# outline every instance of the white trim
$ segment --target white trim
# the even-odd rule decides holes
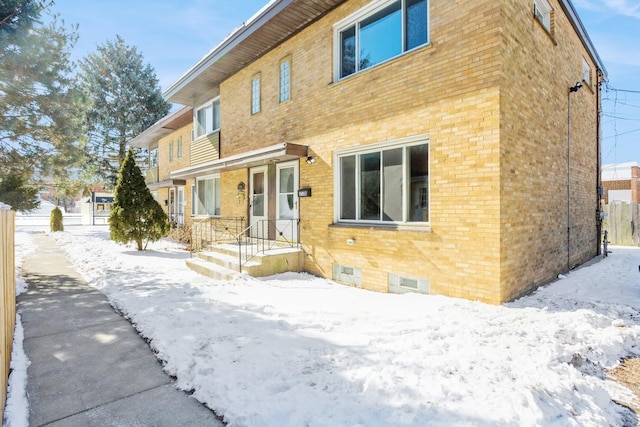
[[[395,146],[399,146],[414,145],[414,143],[419,143],[424,142],[429,143],[429,134],[423,134],[376,143],[351,147],[346,149],[338,150],[334,151],[334,161],[337,157],[352,154],[359,154],[369,152],[377,151],[382,148],[387,149],[392,148]]]
[[[591,67],[587,60],[583,57],[582,68],[582,78],[583,82],[587,84],[587,86],[591,86]]]
[[[551,6],[547,0],[534,0],[534,17],[544,26],[547,31],[551,32],[551,15],[553,10]]]
[[[430,173],[427,184],[428,206],[429,221],[411,221],[407,220],[409,216],[406,205],[408,198],[410,197],[408,185],[408,178],[404,175],[403,194],[403,221],[362,220],[356,219],[351,220],[340,218],[341,206],[342,184],[341,167],[340,158],[352,155],[359,155],[397,148],[403,148],[403,168],[405,168],[408,161],[405,148],[418,145],[427,144],[428,155],[429,163],[431,158],[430,152],[431,146],[429,138],[429,133],[377,143],[357,146],[335,151],[333,158],[334,190],[334,224],[359,226],[366,225],[393,226],[403,229],[430,230],[431,204],[430,197],[431,193]],[[356,199],[356,217],[359,210],[359,205]],[[408,171],[404,169],[405,174]]]
[[[406,0],[375,0],[367,5],[339,21],[333,25],[333,58],[334,82],[340,81],[393,60],[415,50],[422,48],[431,44],[430,32],[431,28],[430,13],[430,0],[426,0],[427,8],[427,15],[426,19],[427,29],[427,39],[425,43],[410,49],[406,49]],[[393,56],[362,70],[358,70],[356,65],[356,72],[343,77],[341,75],[341,40],[340,33],[354,25],[356,29],[356,44],[355,51],[360,52],[358,32],[359,30],[358,22],[397,1],[401,1],[401,52],[397,55]]]
[[[170,177],[175,179],[180,178],[189,178],[201,173],[209,173],[215,170],[228,170],[236,168],[249,167],[261,163],[263,164],[275,158],[279,158],[283,161],[288,158],[291,159],[300,157],[300,155],[293,156],[287,153],[287,145],[294,147],[296,144],[280,143],[274,145],[227,157],[194,166],[192,166],[170,172]],[[306,148],[306,146],[296,146],[299,148]],[[302,155],[306,156],[306,150]]]
[[[212,119],[215,123],[216,119],[215,114],[215,109],[214,105],[217,101],[219,107],[220,105],[220,95],[211,99],[197,107],[193,109],[193,119],[192,138],[192,142],[206,137],[220,131],[220,117],[217,117],[218,124],[217,128],[213,128],[213,122],[211,132],[208,132],[205,127],[203,134],[199,135],[197,130],[199,125],[197,116],[199,111],[211,106],[212,110]]]

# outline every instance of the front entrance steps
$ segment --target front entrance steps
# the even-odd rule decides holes
[[[240,265],[239,248],[237,244],[223,244],[214,246],[205,251],[196,252],[194,257],[186,261],[188,268],[205,276],[218,280],[232,280],[241,276]],[[243,257],[242,272],[254,277],[262,277],[287,272],[299,272],[304,270],[304,254],[302,250],[294,247],[280,248],[274,248],[265,252],[259,252],[247,261],[245,255],[252,252],[243,246]]]

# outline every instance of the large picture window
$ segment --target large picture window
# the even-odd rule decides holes
[[[220,105],[219,98],[206,104],[195,110],[194,115],[194,125],[195,139],[212,133],[220,128]]]
[[[336,40],[338,56],[336,63],[337,76],[343,78],[385,61],[429,42],[428,33],[428,0],[387,0],[375,2],[340,23],[336,25]]]
[[[372,149],[346,153],[337,155],[338,164],[336,181],[338,185],[338,221],[351,222],[369,222],[392,223],[429,222],[428,190],[429,186],[428,173],[428,141],[411,141],[411,142],[381,146]]]
[[[216,216],[220,215],[220,180],[219,176],[214,176],[212,177],[205,177],[196,179],[196,184],[193,190],[194,201],[193,206],[195,209],[195,216]]]

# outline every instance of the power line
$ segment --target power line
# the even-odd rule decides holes
[[[614,135],[612,135],[605,137],[602,138],[603,140],[612,138],[616,138],[616,137],[633,133],[640,132],[640,129],[636,129],[631,131],[621,133],[617,133]]]

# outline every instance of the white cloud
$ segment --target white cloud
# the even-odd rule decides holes
[[[627,0],[605,0],[606,6],[613,10],[617,13],[626,16],[635,18],[640,19],[640,2]]]
[[[608,13],[617,15],[621,15],[633,18],[640,19],[640,2],[629,0],[605,0],[601,1],[585,0],[574,0],[574,4],[579,8],[604,13]]]

